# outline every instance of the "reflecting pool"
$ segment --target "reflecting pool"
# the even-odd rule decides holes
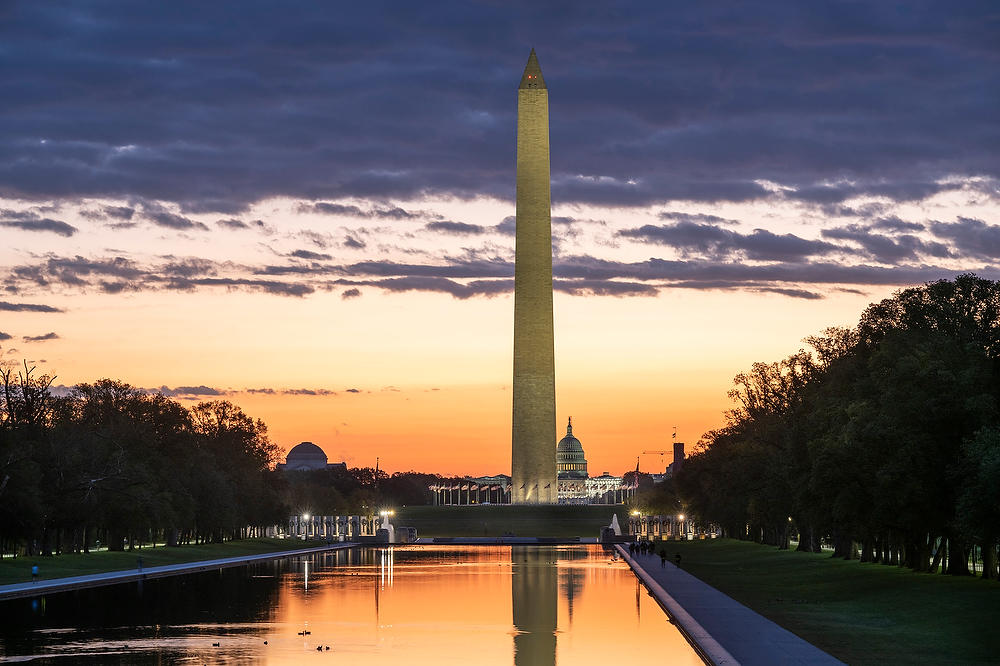
[[[107,664],[299,663],[517,665],[644,663],[702,664],[697,656],[624,563],[598,546],[397,546],[385,548],[353,549],[279,560],[230,569],[0,603],[0,661],[62,664],[84,662]]]

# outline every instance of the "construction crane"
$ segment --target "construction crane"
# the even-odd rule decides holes
[[[649,450],[647,451],[642,451],[643,455],[659,454],[661,457],[661,462],[663,462],[663,456],[669,453],[673,452],[669,450]]]

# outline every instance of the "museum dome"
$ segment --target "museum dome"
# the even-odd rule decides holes
[[[328,460],[327,456],[321,448],[311,442],[302,442],[291,449],[286,456],[286,460],[285,467],[290,470],[303,470],[322,469],[326,468]]]
[[[558,442],[556,453],[557,473],[558,479],[587,479],[587,463],[581,442],[573,434],[571,416],[567,428],[566,436]]]

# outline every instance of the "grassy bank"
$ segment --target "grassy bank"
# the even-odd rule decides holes
[[[1000,615],[1000,583],[977,579],[913,573],[901,568],[834,559],[826,554],[796,553],[750,543],[724,539],[688,542],[670,542],[664,545],[672,558],[675,552],[681,553],[685,570],[849,664],[911,664],[996,663],[1000,650],[1000,633],[994,628]]]
[[[177,547],[146,547],[132,551],[118,552],[103,551],[32,558],[24,557],[3,559],[0,563],[0,584],[12,584],[31,580],[31,568],[35,563],[40,567],[39,580],[59,578],[105,572],[136,569],[138,557],[142,558],[144,568],[156,566],[297,549],[322,544],[289,539],[260,538],[226,542],[219,544],[189,545]]]
[[[519,536],[598,537],[601,528],[610,524],[612,515],[617,513],[620,525],[627,526],[627,511],[621,506],[567,505],[540,506],[480,505],[467,506],[415,506],[398,509],[393,522],[397,526],[415,527],[420,537],[449,536],[499,536],[509,533]]]

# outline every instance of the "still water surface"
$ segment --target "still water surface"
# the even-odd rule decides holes
[[[103,664],[455,664],[536,666],[629,663],[655,657],[656,663],[693,664],[702,663],[623,562],[613,560],[601,547],[522,547],[399,546],[382,549],[354,549],[274,561],[238,568],[51,595],[43,599],[0,602],[0,661],[40,664],[98,663]]]

